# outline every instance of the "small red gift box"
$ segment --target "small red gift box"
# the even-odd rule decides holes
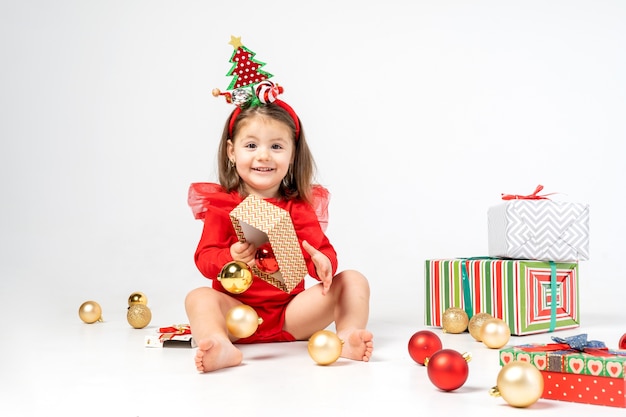
[[[555,372],[545,371],[541,371],[544,381],[544,390],[541,398],[556,400],[590,404],[610,406],[626,408],[626,380],[622,377],[621,379],[588,375],[581,375]]]
[[[145,337],[145,347],[157,347],[161,348],[170,347],[182,347],[193,348],[197,346],[191,334],[191,330],[189,324],[184,324],[182,325],[176,325],[168,327],[159,328],[157,333],[154,335]]]
[[[514,360],[527,361],[539,369],[544,379],[544,389],[541,398],[555,400],[626,408],[626,350],[610,350],[604,347],[602,342],[593,341],[587,342],[584,334],[565,339],[553,338],[561,343],[547,344],[531,344],[504,348],[499,351],[500,364],[504,365]]]

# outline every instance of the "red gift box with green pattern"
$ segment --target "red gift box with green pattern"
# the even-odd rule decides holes
[[[541,397],[547,399],[626,408],[626,350],[609,350],[605,348],[586,347],[573,349],[566,343],[556,343],[554,344],[530,344],[504,348],[499,351],[500,365],[505,365],[514,360],[524,361],[532,364],[540,370],[544,380],[544,390]]]
[[[475,314],[483,312],[504,320],[508,325],[512,335],[524,335],[542,333],[579,327],[578,263],[559,263],[548,261],[523,260],[483,257],[472,258],[434,259],[425,261],[425,324],[429,326],[442,327],[442,316],[449,307],[463,308],[470,318]]]

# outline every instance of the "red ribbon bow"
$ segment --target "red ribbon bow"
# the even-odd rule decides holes
[[[181,325],[175,325],[168,327],[159,328],[159,333],[161,333],[159,340],[171,340],[173,337],[183,335],[191,334],[191,329],[189,324],[185,324]]]
[[[615,356],[614,354],[608,351],[608,348],[598,348],[586,347],[581,350],[577,350],[572,348],[570,344],[566,343],[552,343],[550,344],[534,346],[524,346],[520,349],[527,352],[546,352],[563,351],[582,352],[588,354],[592,356],[603,357],[608,357]]]
[[[529,346],[521,347],[521,350],[528,352],[545,352],[562,351],[566,351],[570,350],[573,352],[577,351],[571,348],[569,344],[563,343],[555,343],[553,344],[549,344],[530,347]],[[602,357],[606,357],[617,356],[610,352],[609,352],[607,348],[584,348],[581,352],[594,356]]]
[[[556,193],[545,194],[543,195],[538,195],[539,192],[543,189],[543,185],[538,185],[533,193],[529,195],[520,195],[506,194],[502,193],[502,199],[505,200],[512,200],[521,199],[530,200],[534,200],[549,199],[545,196],[551,195]]]

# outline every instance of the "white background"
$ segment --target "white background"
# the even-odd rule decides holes
[[[622,1],[295,1],[238,2],[174,1],[1,0],[0,5],[0,278],[0,306],[5,322],[50,321],[76,311],[83,301],[94,299],[102,305],[104,318],[124,315],[128,295],[137,290],[146,293],[157,324],[185,322],[183,299],[188,290],[208,283],[195,268],[192,257],[203,225],[194,219],[186,202],[189,183],[216,180],[215,154],[225,117],[233,108],[211,96],[211,89],[229,86],[230,35],[239,36],[285,90],[283,97],[299,113],[318,166],[318,180],[332,191],[329,235],[340,256],[340,269],[357,268],[369,277],[372,289],[371,320],[395,320],[423,325],[423,262],[427,258],[484,256],[487,250],[487,208],[500,202],[500,193],[529,194],[541,183],[556,199],[590,204],[591,259],[580,263],[580,318],[597,312],[624,320],[624,200],[626,113],[626,4]]]

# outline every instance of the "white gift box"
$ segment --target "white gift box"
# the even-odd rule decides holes
[[[589,205],[580,203],[561,202],[544,199],[537,200],[516,199],[501,203],[488,209],[488,254],[492,257],[539,260],[561,262],[575,262],[589,259]]]

